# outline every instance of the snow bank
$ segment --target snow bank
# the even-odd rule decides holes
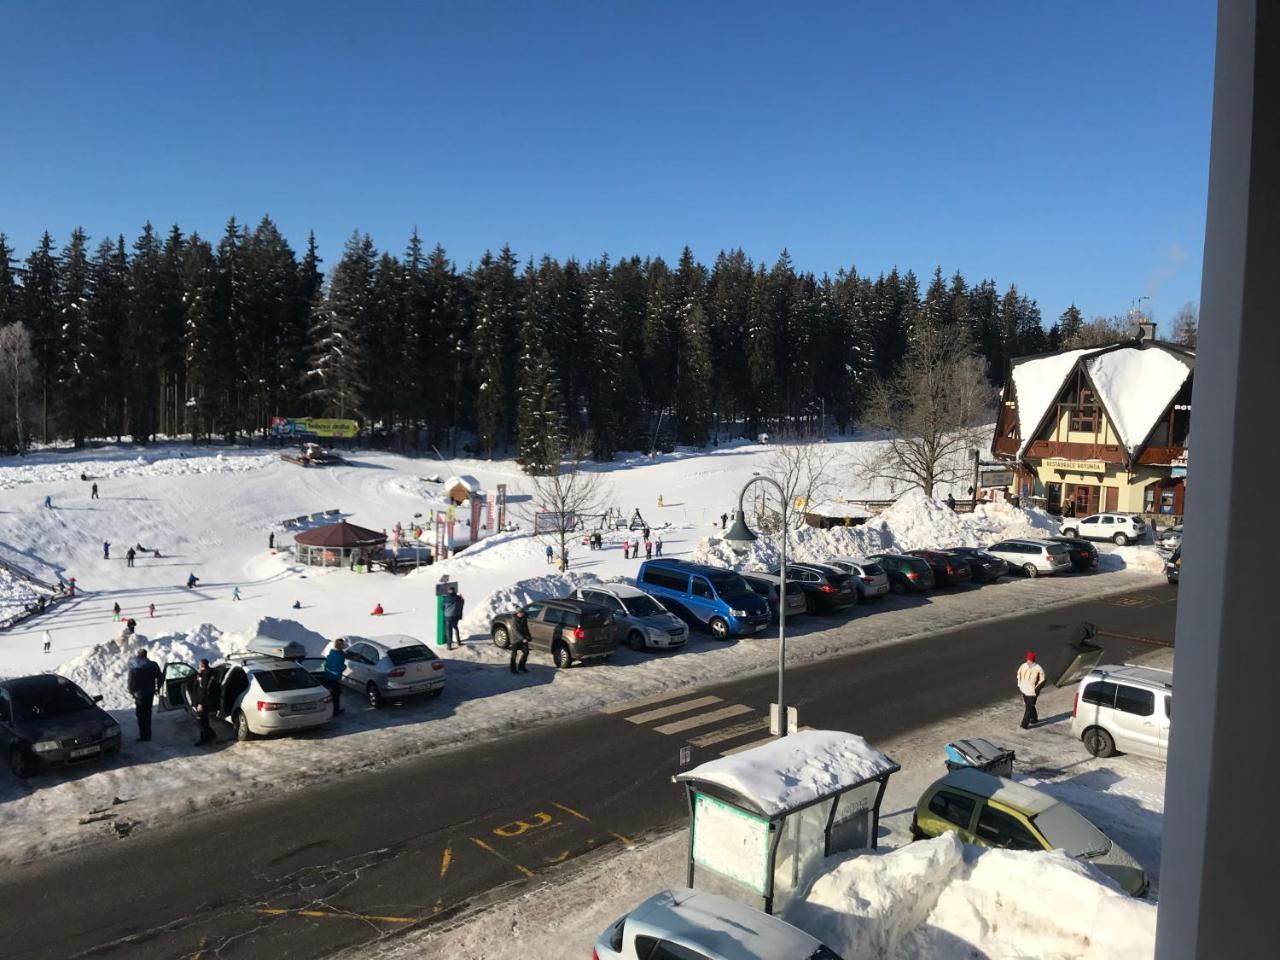
[[[803,526],[791,534],[788,543],[791,561],[823,562],[839,556],[859,557],[877,553],[960,546],[983,546],[1008,537],[1038,537],[1056,533],[1058,522],[1044,511],[1001,503],[981,504],[971,513],[957,513],[941,502],[915,490],[903,494],[892,506],[875,519],[858,526],[820,530]],[[744,554],[738,555],[722,538],[705,537],[694,552],[694,561],[746,570],[768,569],[777,566],[780,551],[770,538],[757,539]]]
[[[1154,546],[1125,546],[1099,552],[1099,569],[1105,571],[1130,570],[1143,573],[1162,574],[1164,570],[1164,560]]]
[[[0,567],[0,622],[6,621],[11,617],[21,614],[42,596],[48,596],[48,591],[38,591],[31,582],[14,574],[7,569]]]
[[[175,476],[220,473],[241,473],[259,470],[269,464],[279,462],[275,454],[224,454],[187,456],[183,451],[165,450],[119,459],[55,459],[53,454],[44,462],[33,462],[10,466],[0,466],[0,489],[10,489],[26,484],[78,481],[83,472],[93,481],[140,476]],[[54,503],[58,506],[55,492]]]
[[[804,899],[792,905],[785,917],[847,957],[958,960],[981,956],[989,960],[1142,957],[1154,954],[1156,906],[1124,895],[1100,873],[1060,852],[1030,853],[967,847],[952,833],[882,854],[856,854],[830,858]]]
[[[466,604],[464,617],[460,624],[460,630],[463,636],[488,635],[492,619],[499,613],[510,612],[534,600],[565,597],[578,587],[600,582],[600,578],[594,574],[571,572],[566,574],[559,573],[523,579],[509,586],[500,587],[482,598],[478,603],[470,602]]]

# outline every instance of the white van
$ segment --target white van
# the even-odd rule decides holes
[[[1073,710],[1072,733],[1080,738],[1089,752],[1097,757],[1108,757],[1117,751],[1166,761],[1172,709],[1172,672],[1139,666],[1098,666],[1080,681]]]

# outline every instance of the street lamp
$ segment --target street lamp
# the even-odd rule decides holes
[[[762,482],[773,486],[779,494],[782,508],[782,538],[778,588],[779,640],[778,665],[778,688],[777,699],[779,715],[778,727],[780,736],[787,736],[787,714],[784,696],[786,592],[787,554],[787,497],[781,485],[774,479],[764,476],[756,476],[745,484],[740,493],[738,506],[732,526],[723,538],[738,553],[744,553],[758,537],[746,524],[743,507],[746,492],[754,483]]]

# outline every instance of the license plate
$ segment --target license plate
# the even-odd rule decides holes
[[[298,704],[293,704],[291,708],[291,713],[315,712],[318,708],[318,704],[314,703],[302,703]]]
[[[100,746],[96,745],[95,746],[85,747],[69,750],[69,758],[76,759],[97,754],[100,750]]]

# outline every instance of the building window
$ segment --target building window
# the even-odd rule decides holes
[[[1144,493],[1144,506],[1143,511],[1149,514],[1155,512],[1155,495],[1159,484],[1154,484],[1145,488]]]
[[[1097,433],[1100,413],[1092,392],[1086,388],[1081,388],[1079,400],[1072,410],[1070,424],[1070,431],[1075,432]]]

